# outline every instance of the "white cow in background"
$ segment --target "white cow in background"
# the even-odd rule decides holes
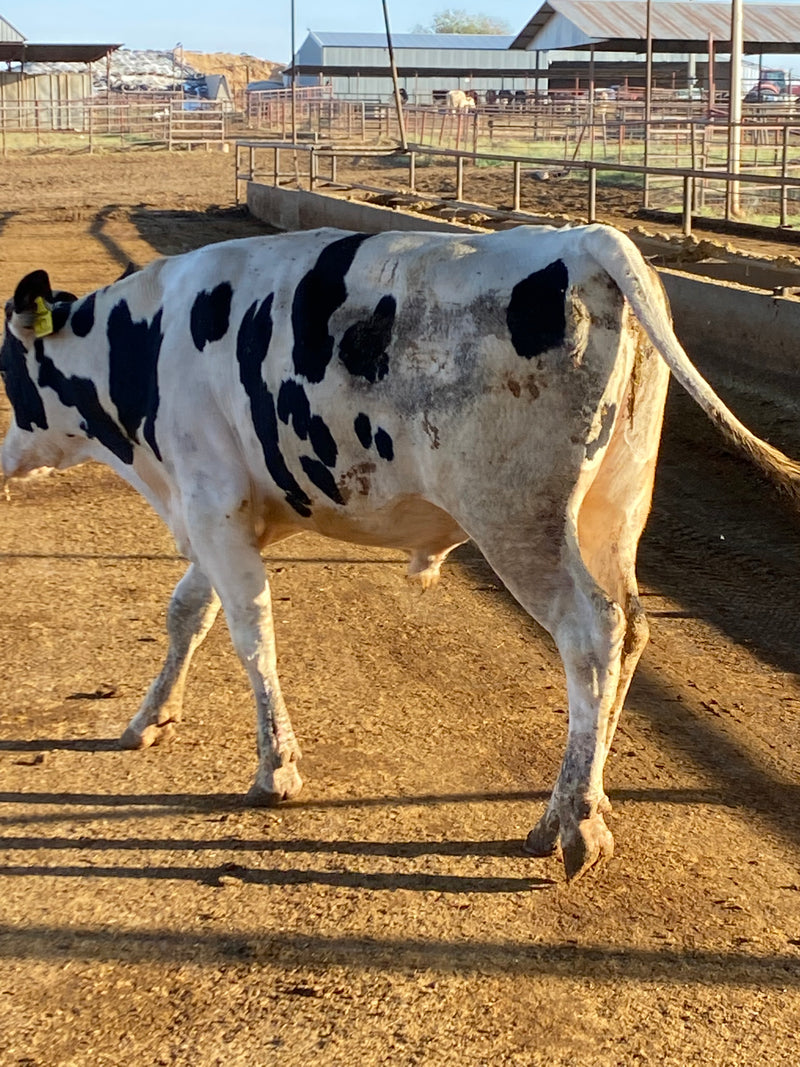
[[[461,89],[453,89],[448,92],[448,107],[454,111],[475,109],[476,105],[474,99]]]
[[[797,498],[800,467],[739,424],[694,367],[676,339],[660,280],[627,237],[598,225],[579,228],[521,227],[493,234],[351,233],[327,229],[231,241],[152,263],[140,272],[80,299],[53,292],[43,269],[23,277],[7,307],[0,370],[15,415],[1,450],[7,478],[95,459],[106,462],[144,495],[168,525],[190,567],[174,591],[168,614],[169,655],[121,740],[126,747],[145,747],[168,735],[180,719],[185,672],[222,603],[236,651],[250,678],[257,708],[258,767],[250,795],[255,803],[275,803],[300,791],[299,749],[279,684],[270,596],[259,551],[296,532],[309,531],[357,543],[409,550],[409,574],[430,585],[451,549],[471,537],[515,598],[553,637],[565,665],[570,724],[562,766],[547,809],[526,840],[529,853],[546,856],[560,841],[568,877],[575,877],[613,852],[602,773],[627,691],[649,632],[636,590],[635,555],[650,505],[669,371],[733,443]],[[487,694],[487,714],[503,715],[502,695]]]

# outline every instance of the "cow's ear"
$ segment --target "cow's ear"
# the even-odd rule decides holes
[[[52,304],[53,298],[50,282],[47,272],[43,270],[37,270],[27,275],[21,280],[16,289],[13,300],[14,311],[18,314],[35,311],[36,307],[36,299],[41,298],[48,304]]]

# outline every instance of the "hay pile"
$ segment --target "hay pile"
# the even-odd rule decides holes
[[[211,53],[192,52],[187,50],[183,54],[183,62],[203,74],[225,75],[230,93],[235,94],[245,89],[248,82],[278,77],[285,64],[274,61],[266,60],[245,54],[233,54],[221,52]]]

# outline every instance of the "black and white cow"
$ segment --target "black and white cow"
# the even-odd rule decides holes
[[[222,601],[234,644],[250,678],[257,706],[259,764],[250,796],[256,802],[277,802],[299,792],[299,749],[279,687],[270,597],[259,550],[303,529],[362,544],[408,549],[409,573],[429,585],[452,548],[471,537],[513,595],[552,635],[564,661],[569,701],[569,733],[563,764],[548,807],[525,843],[530,854],[550,854],[560,841],[569,878],[612,853],[602,771],[633,672],[648,636],[637,594],[635,556],[650,504],[669,370],[721,429],[779,483],[795,488],[800,468],[739,424],[697,372],[676,340],[661,285],[628,238],[604,226],[568,230],[523,227],[491,235],[391,233],[375,235],[325,230],[232,241],[152,263],[139,273],[75,301],[54,296],[43,270],[24,277],[9,304],[0,368],[15,415],[1,452],[6,477],[98,459],[108,463],[145,496],[164,519],[191,565],[173,593],[168,614],[169,650],[164,666],[121,739],[128,748],[155,744],[179,721],[186,672]]]

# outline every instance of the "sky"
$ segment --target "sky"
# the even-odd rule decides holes
[[[136,0],[98,5],[95,0],[0,0],[0,14],[30,41],[40,43],[118,43],[128,48],[170,51],[180,42],[187,51],[248,53],[259,58],[288,63],[291,57],[291,0],[154,0]],[[508,23],[512,34],[518,33],[541,4],[541,0],[444,0],[440,3],[427,0],[387,0],[392,33],[411,32],[416,24],[429,25],[434,13],[450,8],[464,9],[471,14],[487,13]],[[384,32],[382,0],[343,0],[332,6],[331,0],[295,0],[295,44],[298,49],[310,31]],[[800,56],[764,57],[768,63],[800,71]]]
[[[260,58],[288,62],[291,57],[291,0],[164,0],[138,0],[103,4],[70,0],[0,0],[0,14],[30,41],[40,43],[120,43],[129,48],[171,50],[180,41],[188,51],[248,53]],[[330,0],[295,0],[295,42],[298,49],[310,30],[348,32],[384,32],[382,0],[352,0],[331,4]],[[416,24],[429,25],[434,13],[449,8],[460,8],[472,13],[486,13],[506,21],[516,35],[540,5],[536,0],[506,0],[471,4],[466,0],[446,0],[432,5],[429,0],[387,0],[392,33],[410,32]]]

